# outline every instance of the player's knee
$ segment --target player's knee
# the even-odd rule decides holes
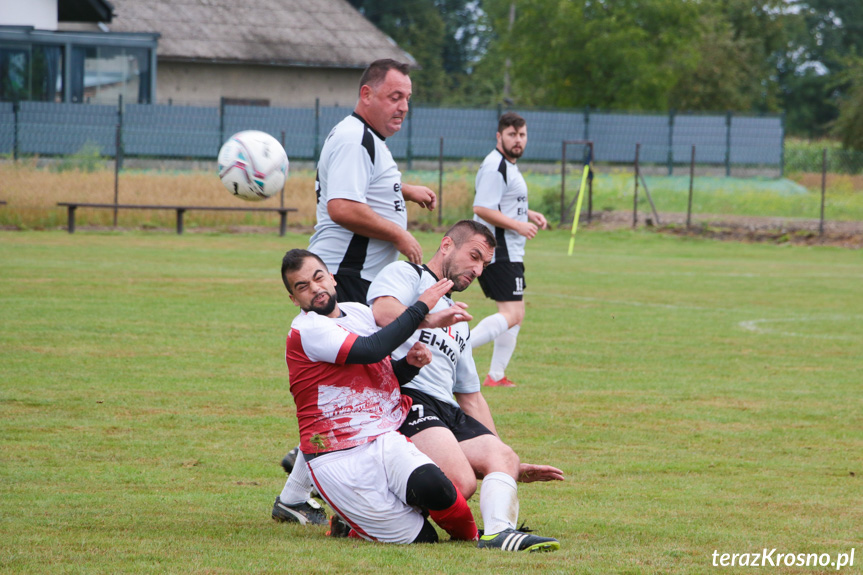
[[[493,472],[503,472],[508,474],[517,479],[520,465],[520,458],[513,449],[503,442],[499,442],[493,447],[493,451],[488,458],[487,463],[480,471],[483,476]]]
[[[456,487],[435,464],[425,464],[414,470],[409,477],[407,483],[406,502],[410,505],[432,510],[441,510],[449,508],[456,502],[457,496]]]

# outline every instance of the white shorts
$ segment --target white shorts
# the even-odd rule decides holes
[[[420,466],[433,462],[401,434],[395,431],[390,431],[368,443],[351,449],[318,456],[308,462],[310,472],[320,494],[337,513],[364,539],[383,542],[407,544],[413,542],[423,527],[424,519],[419,511],[405,503],[407,481],[413,471]]]

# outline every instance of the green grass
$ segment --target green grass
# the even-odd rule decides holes
[[[624,230],[613,232],[583,230],[573,257],[565,257],[568,232],[544,232],[528,246],[527,316],[509,375],[519,387],[485,391],[501,434],[527,461],[557,465],[568,474],[565,483],[521,485],[521,518],[539,534],[559,537],[562,551],[533,557],[478,551],[465,542],[406,548],[324,538],[324,528],[274,524],[268,512],[285,479],[277,463],[298,438],[283,358],[284,337],[295,312],[277,275],[284,250],[307,245],[307,236],[141,233],[0,232],[0,541],[0,573],[703,573],[712,571],[712,553],[749,553],[775,548],[782,553],[856,553],[855,573],[863,559],[860,541],[863,442],[861,253],[849,250],[715,242]],[[493,310],[475,285],[462,295],[477,319]],[[491,351],[488,345],[476,351],[478,369],[484,377]],[[438,236],[418,234],[429,256]]]

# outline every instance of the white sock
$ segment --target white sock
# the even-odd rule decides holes
[[[489,372],[489,376],[497,382],[504,377],[506,368],[515,350],[518,334],[520,329],[520,325],[516,325],[506,331],[497,337],[494,342],[494,350],[492,356]]]
[[[500,472],[493,472],[483,477],[480,493],[480,509],[483,521],[484,535],[493,535],[509,528],[515,529],[518,517],[519,503],[517,493],[517,485],[514,479],[506,473]]]
[[[482,319],[470,333],[470,342],[473,349],[486,344],[495,339],[508,330],[508,323],[505,317],[500,313],[496,313]]]
[[[287,505],[302,503],[310,499],[313,482],[302,452],[300,451],[294,464],[293,468],[279,497],[280,501]]]

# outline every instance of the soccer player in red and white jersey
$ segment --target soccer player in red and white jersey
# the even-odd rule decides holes
[[[435,464],[398,432],[412,401],[400,395],[399,384],[409,381],[432,356],[423,344],[413,346],[403,360],[391,362],[388,355],[409,337],[441,297],[452,288],[452,282],[446,279],[432,286],[389,327],[378,330],[369,307],[358,303],[337,303],[334,279],[321,259],[307,250],[290,250],[282,261],[282,278],[293,302],[303,310],[292,323],[286,347],[286,360],[300,428],[300,448],[319,494],[350,527],[352,535],[370,540],[393,543],[436,542],[438,534],[418,509],[427,510],[433,520],[455,539],[474,540],[478,535],[473,516],[463,496]],[[462,309],[454,309],[448,320],[459,321]]]

